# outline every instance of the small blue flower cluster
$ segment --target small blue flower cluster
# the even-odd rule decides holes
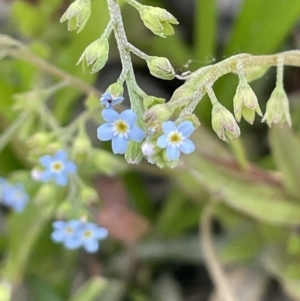
[[[29,197],[21,183],[16,183],[18,184],[13,185],[9,183],[4,179],[0,177],[0,197],[2,200],[3,205],[4,205],[10,208],[16,212],[22,212],[24,209],[29,199]]]
[[[66,151],[62,150],[58,150],[54,156],[46,155],[42,156],[39,160],[41,164],[45,167],[45,170],[41,171],[37,178],[43,182],[48,182],[53,179],[54,179],[57,185],[62,186],[66,186],[68,179],[68,174],[76,172],[77,168],[75,163],[67,160],[68,155],[67,155]]]
[[[107,237],[108,233],[107,229],[100,227],[93,223],[89,223],[78,220],[65,221],[60,220],[56,221],[52,224],[54,230],[51,235],[52,240],[57,243],[62,243],[66,249],[76,249],[82,247],[89,253],[95,253],[99,248],[99,240],[103,240]]]
[[[140,128],[135,126],[137,115],[131,110],[126,110],[119,114],[111,108],[119,104],[123,101],[124,97],[118,97],[114,98],[110,93],[106,92],[101,97],[100,101],[105,108],[102,112],[102,115],[106,123],[97,128],[97,136],[99,140],[104,141],[112,140],[112,149],[115,154],[125,154],[129,140],[140,142],[147,136],[145,134]],[[185,121],[178,125],[171,121],[167,121],[162,124],[163,134],[158,139],[156,143],[157,146],[162,149],[166,149],[166,155],[169,160],[177,160],[182,152],[188,155],[196,149],[192,141],[188,138],[195,129],[193,123],[189,121]],[[148,161],[151,163],[151,157],[149,154],[149,147],[142,147],[145,156],[148,157]]]

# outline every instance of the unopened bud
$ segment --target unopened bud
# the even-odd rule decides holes
[[[218,102],[213,105],[212,112],[212,126],[214,130],[217,134],[220,139],[224,141],[233,140],[237,138],[240,134],[240,130],[232,113],[223,106]]]
[[[161,79],[170,80],[174,78],[175,74],[175,72],[171,64],[167,58],[163,57],[150,56],[147,60],[146,62],[151,74],[156,77]]]
[[[108,59],[109,49],[109,45],[108,40],[104,38],[100,38],[95,41],[88,46],[87,46],[77,63],[77,65],[81,63],[82,61],[82,65],[84,73],[90,73],[92,74],[97,72],[103,68]]]
[[[169,108],[168,104],[158,104],[153,106],[148,110],[146,111],[144,115],[146,123],[148,128],[154,128],[159,124],[167,120],[172,116],[173,112],[174,111]]]
[[[91,1],[89,0],[76,0],[69,6],[67,10],[63,15],[60,20],[61,23],[67,20],[68,22],[68,30],[71,31],[78,29],[77,32],[78,33],[83,30],[83,29],[89,18],[91,13]]]
[[[26,143],[29,148],[34,150],[39,149],[44,149],[49,143],[52,139],[52,134],[45,132],[37,132],[26,140]]]
[[[139,10],[139,11],[141,19],[146,27],[150,30],[155,34],[161,37],[169,36],[174,34],[174,30],[171,24],[178,24],[178,22],[175,17],[166,10],[161,8],[149,6],[144,6],[143,4]]]
[[[72,148],[72,153],[71,155],[77,163],[81,163],[86,161],[90,158],[91,154],[91,151],[92,147],[90,139],[86,133],[84,129],[80,129],[80,131],[76,138],[75,136],[74,142]]]
[[[287,95],[282,86],[276,86],[276,87],[272,93],[269,100],[268,100],[265,114],[262,120],[262,122],[266,121],[269,127],[274,123],[285,122],[290,126],[291,126],[291,119],[289,109],[289,103]]]
[[[237,121],[240,122],[242,115],[246,121],[251,124],[253,124],[255,117],[255,111],[259,116],[263,116],[259,106],[257,98],[255,94],[248,83],[246,82],[240,82],[237,88],[236,93],[233,100],[234,108],[234,113]]]
[[[146,96],[143,100],[144,106],[146,109],[152,108],[151,107],[158,104],[162,104],[165,103],[165,99],[156,97],[157,96],[151,96],[150,95]]]
[[[99,199],[98,196],[97,192],[92,188],[88,186],[84,186],[81,190],[80,192],[80,196],[81,200],[84,205],[91,205],[97,203]]]

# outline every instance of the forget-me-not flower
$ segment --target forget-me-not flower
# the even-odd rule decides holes
[[[61,243],[68,249],[75,249],[80,247],[81,246],[81,242],[80,238],[78,234],[80,228],[82,224],[82,221],[76,220],[64,221],[61,220],[53,222],[52,226],[53,226],[54,230],[51,235],[51,238],[54,242]]]
[[[136,120],[137,116],[133,111],[129,109],[124,111],[120,114],[112,109],[105,109],[102,111],[102,115],[106,123],[98,127],[97,132],[97,136],[99,140],[104,141],[112,140],[112,149],[114,154],[124,154],[128,146],[129,140],[140,142],[145,138],[145,134],[142,129],[141,129],[135,125]]]
[[[12,209],[17,212],[22,212],[24,209],[29,199],[29,197],[24,188],[22,184],[20,183],[14,185],[8,184],[5,180],[1,179],[1,185],[2,203],[6,206]]]
[[[185,121],[177,126],[173,121],[167,121],[162,124],[162,128],[164,134],[159,137],[157,141],[157,146],[161,148],[166,148],[166,154],[169,160],[177,160],[179,157],[181,152],[188,154],[194,151],[195,147],[193,143],[190,139],[187,139],[192,133],[195,129],[191,121]]]
[[[51,238],[54,242],[61,243],[68,249],[76,249],[82,247],[89,253],[95,253],[99,248],[99,240],[103,240],[107,237],[108,233],[107,229],[100,227],[93,223],[88,223],[78,220],[71,220],[69,221],[55,221],[52,225],[54,229],[51,235]]]
[[[108,233],[107,229],[100,227],[93,223],[83,223],[78,233],[79,236],[83,247],[88,253],[95,253],[99,248],[99,242],[97,241],[105,239],[107,237]]]
[[[41,181],[46,182],[51,181],[49,180],[54,179],[57,184],[61,186],[65,186],[67,184],[68,178],[68,174],[76,172],[77,167],[75,163],[67,160],[68,155],[67,155],[66,151],[62,150],[58,150],[55,154],[54,156],[46,155],[42,156],[39,160],[40,162],[46,169],[42,171],[40,177]]]
[[[106,92],[101,96],[100,100],[101,104],[107,109],[111,108],[121,103],[124,99],[125,98],[121,96],[115,97],[114,97],[110,94],[112,93]]]

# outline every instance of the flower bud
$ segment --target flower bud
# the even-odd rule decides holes
[[[212,126],[214,130],[217,134],[220,139],[227,142],[227,137],[230,141],[236,139],[240,134],[240,130],[232,113],[219,103],[218,102],[213,105],[212,112]]]
[[[124,89],[123,85],[119,82],[118,81],[112,84],[107,88],[106,92],[110,93],[113,97],[118,97],[123,95]]]
[[[82,61],[82,65],[84,73],[90,73],[92,74],[97,72],[103,68],[108,59],[109,49],[109,44],[107,39],[101,38],[93,42],[88,46],[86,48],[79,59],[77,63],[77,65],[81,63]]]
[[[291,124],[291,119],[289,109],[289,103],[288,98],[282,86],[276,86],[276,87],[272,93],[269,100],[268,100],[265,114],[262,120],[262,122],[266,121],[269,127],[274,123],[285,122],[289,125],[290,128]]]
[[[91,1],[89,0],[76,0],[69,6],[67,10],[63,15],[60,20],[60,24],[61,23],[67,20],[68,20],[68,30],[71,31],[76,30],[78,27],[77,33],[81,32],[82,31],[90,16],[91,12]]]
[[[165,103],[165,99],[156,97],[154,96],[147,95],[143,100],[144,106],[147,109],[151,108],[153,106],[158,104],[162,104]]]
[[[154,130],[157,125],[161,125],[161,123],[171,118],[173,112],[174,111],[169,108],[168,104],[157,104],[153,106],[145,112],[144,117],[148,128],[154,128]]]
[[[46,183],[41,185],[36,193],[34,198],[34,202],[37,204],[44,204],[50,202],[51,202],[51,200],[55,199],[55,198],[57,194],[57,186],[53,184],[50,184]]]
[[[171,24],[178,24],[178,22],[175,17],[166,10],[161,8],[149,6],[144,6],[143,4],[139,10],[140,16],[145,26],[155,34],[159,36],[164,38],[165,36],[172,35],[174,34],[174,30]]]
[[[80,192],[80,196],[81,200],[84,205],[89,205],[96,204],[98,201],[99,200],[97,192],[92,188],[88,186],[84,186],[81,190]]]
[[[71,155],[77,163],[81,163],[86,161],[90,158],[91,154],[91,151],[92,147],[90,139],[86,133],[84,129],[80,129],[79,133],[74,140],[72,147],[72,150]]]
[[[259,116],[263,116],[259,106],[257,98],[255,94],[248,83],[246,82],[240,82],[237,88],[236,93],[233,100],[235,117],[238,122],[240,122],[242,115],[246,121],[251,124],[253,124],[255,117],[255,111]]]
[[[52,139],[52,137],[51,133],[43,132],[37,132],[26,140],[26,143],[29,148],[34,150],[39,149],[44,149],[49,143]]]
[[[151,74],[156,77],[161,79],[170,80],[174,78],[175,74],[175,72],[171,64],[167,58],[163,57],[150,56],[147,60],[146,62]]]

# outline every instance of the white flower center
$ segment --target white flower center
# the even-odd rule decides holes
[[[116,134],[121,135],[125,135],[127,134],[129,130],[129,126],[125,121],[121,120],[117,120],[114,124],[114,130]]]
[[[51,171],[58,173],[61,172],[64,167],[63,163],[60,161],[54,161],[53,163],[52,161],[51,167]]]
[[[65,231],[67,235],[69,235],[73,234],[74,231],[73,228],[68,226],[68,227],[65,228]]]
[[[178,146],[182,143],[183,139],[183,137],[181,133],[177,131],[175,131],[171,132],[168,136],[168,140],[169,144],[170,144],[174,146]]]

